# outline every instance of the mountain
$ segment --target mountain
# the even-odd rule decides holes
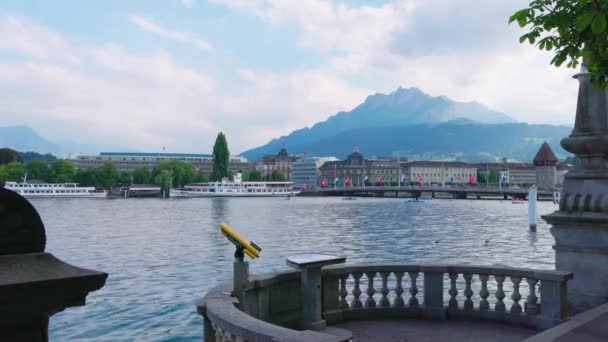
[[[570,128],[565,126],[533,125],[518,123],[507,115],[490,109],[476,102],[456,102],[444,96],[433,97],[416,88],[400,88],[390,94],[375,94],[368,97],[365,101],[350,112],[340,112],[323,122],[318,123],[311,127],[297,130],[286,136],[274,139],[265,145],[244,152],[240,154],[251,160],[259,159],[262,155],[278,153],[283,142],[292,153],[308,150],[309,155],[345,157],[352,149],[355,144],[359,145],[361,152],[368,156],[389,156],[398,154],[411,159],[454,159],[475,161],[490,160],[497,157],[505,157],[529,162],[544,140],[549,141],[558,156],[564,157],[568,154],[559,146],[559,140],[570,133]]]
[[[41,153],[57,153],[61,152],[60,146],[40,136],[31,128],[27,126],[8,126],[6,127],[0,127],[0,147],[7,147],[19,151],[33,151]]]

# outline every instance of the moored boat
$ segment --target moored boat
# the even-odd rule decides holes
[[[246,182],[242,181],[241,174],[237,173],[233,180],[224,179],[218,182],[200,183],[189,184],[182,187],[170,190],[170,197],[183,197],[187,198],[196,197],[288,197],[296,195],[301,191],[293,190],[293,182]]]
[[[66,198],[105,198],[108,193],[106,190],[100,190],[93,187],[82,187],[75,183],[28,183],[26,179],[22,182],[6,182],[4,188],[15,192],[26,198],[55,198],[59,197]]]

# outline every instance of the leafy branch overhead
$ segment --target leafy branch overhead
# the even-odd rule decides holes
[[[530,2],[529,7],[518,11],[510,17],[509,23],[516,22],[522,27],[528,27],[530,31],[520,37],[520,43],[527,41],[531,44],[538,46],[540,50],[554,51],[555,55],[551,61],[552,64],[558,67],[564,64],[570,68],[576,68],[581,61],[587,64],[593,83],[606,90],[608,84],[608,17],[608,0],[535,0]]]

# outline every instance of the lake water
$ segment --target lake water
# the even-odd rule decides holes
[[[541,219],[536,233],[529,231],[527,221],[527,205],[515,205],[508,201],[460,200],[435,200],[420,204],[405,203],[403,199],[371,198],[346,201],[336,198],[298,198],[289,200],[278,198],[185,199],[181,200],[141,199],[88,200],[76,199],[41,199],[32,201],[45,223],[47,234],[47,251],[74,265],[108,272],[110,277],[102,289],[89,295],[87,306],[67,310],[52,317],[50,327],[51,341],[201,341],[202,319],[196,314],[196,303],[208,288],[231,277],[233,247],[219,232],[219,222],[225,222],[262,247],[261,258],[251,262],[251,273],[286,269],[285,260],[291,253],[320,252],[347,256],[349,262],[397,262],[410,263],[431,262],[493,264],[549,269],[554,267],[553,239],[546,224]],[[549,202],[539,202],[538,215],[553,212],[557,207]]]

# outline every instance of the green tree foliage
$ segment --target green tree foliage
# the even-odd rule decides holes
[[[282,171],[276,170],[275,170],[270,174],[269,179],[271,181],[286,181],[286,178]]]
[[[6,182],[7,180],[8,182],[8,174],[7,167],[4,165],[0,165],[0,186]]]
[[[490,169],[489,179],[489,183],[492,184],[499,184],[500,178],[500,173],[498,170],[494,169],[492,169],[491,171]]]
[[[124,171],[119,173],[118,184],[125,186],[131,185],[132,175],[130,172]]]
[[[148,168],[146,167],[142,167],[135,169],[132,174],[133,178],[133,184],[147,184],[151,183],[151,176]]]
[[[193,182],[198,183],[204,183],[209,181],[209,177],[204,172],[200,171],[198,171],[194,176]]]
[[[33,179],[46,181],[49,177],[49,168],[46,162],[37,159],[30,161],[26,164],[27,173],[29,179]]]
[[[5,164],[7,164],[14,161],[18,161],[20,162],[22,161],[20,157],[18,152],[8,148],[0,148],[0,165]]]
[[[194,173],[191,166],[187,163],[179,160],[165,160],[155,167],[152,174],[156,184],[160,184],[157,180],[159,175],[161,175],[162,171],[169,171],[172,178],[172,187],[182,186],[186,184],[191,183],[194,179]]]
[[[253,170],[248,173],[248,181],[262,181],[263,178],[260,172],[256,170]]]
[[[116,186],[119,180],[119,174],[115,165],[111,163],[104,163],[101,167],[94,169],[96,180],[95,186],[102,187],[108,189]]]
[[[576,68],[581,60],[587,64],[593,83],[604,89],[608,86],[608,32],[607,28],[608,0],[534,0],[529,3],[529,7],[518,11],[510,17],[509,22],[517,22],[520,27],[529,27],[529,31],[520,37],[520,43],[527,41],[531,44],[535,44],[540,50],[554,51],[554,56],[550,63],[558,67],[564,64],[570,68]]]
[[[72,182],[74,179],[75,174],[75,170],[72,162],[67,160],[59,159],[54,161],[50,164],[49,171],[49,182],[61,183]]]
[[[90,169],[86,170],[80,169],[76,171],[74,181],[78,183],[83,186],[100,186],[100,184],[97,179],[97,174],[96,169]]]
[[[21,181],[25,175],[26,174],[26,170],[25,165],[20,162],[16,161],[15,161],[8,163],[6,166],[7,177],[7,181]]]
[[[173,185],[172,183],[173,175],[173,174],[172,170],[166,169],[162,169],[155,177],[155,183],[161,187],[161,189],[167,193]]]
[[[225,177],[229,177],[229,165],[230,157],[227,141],[225,136],[221,131],[217,137],[214,146],[213,150],[212,173],[210,177],[211,180],[220,180]]]

